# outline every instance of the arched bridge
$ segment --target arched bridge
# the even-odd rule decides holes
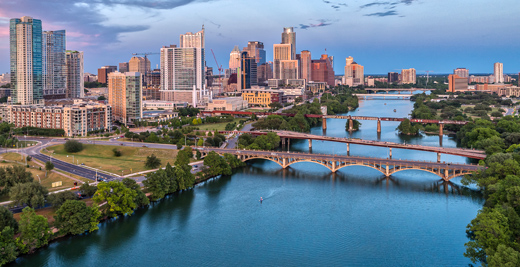
[[[379,171],[387,177],[398,172],[406,170],[420,170],[432,173],[440,176],[443,180],[448,181],[453,178],[474,172],[482,168],[481,166],[468,164],[443,163],[419,161],[390,159],[363,157],[353,157],[341,155],[316,154],[288,152],[272,151],[239,150],[233,149],[210,148],[197,148],[203,156],[207,155],[211,150],[221,155],[227,153],[235,155],[244,162],[255,159],[263,159],[275,162],[283,168],[286,168],[295,163],[307,162],[321,165],[327,168],[333,172],[335,172],[342,168],[350,166],[365,166]]]

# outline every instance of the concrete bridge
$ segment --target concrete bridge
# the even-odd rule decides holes
[[[417,91],[422,91],[424,92],[433,90],[434,89],[416,88],[364,88],[365,91],[369,91],[376,92],[383,91],[389,93],[387,92],[395,91],[399,92],[406,91],[412,92]]]
[[[390,100],[394,100],[409,99],[414,95],[410,94],[365,94],[358,94],[356,93],[352,95],[354,95],[361,99],[367,100],[368,99],[381,98],[385,100],[387,99]]]
[[[338,142],[347,144],[347,155],[350,155],[350,144],[384,147],[389,148],[389,157],[392,158],[392,148],[401,149],[406,149],[424,151],[437,153],[437,162],[441,162],[441,154],[447,154],[466,157],[476,159],[485,159],[486,157],[485,151],[460,148],[447,148],[441,147],[406,144],[369,140],[365,140],[354,138],[345,138],[324,136],[288,131],[281,131],[273,130],[282,140],[282,145],[285,146],[285,143],[289,144],[291,139],[307,139],[309,143],[309,148],[312,148],[312,140],[325,141]],[[221,131],[219,133],[230,134],[234,133],[243,134],[247,133],[253,135],[265,135],[270,131]]]
[[[468,164],[444,163],[420,161],[389,159],[362,157],[355,157],[340,155],[317,154],[288,152],[272,151],[238,150],[234,149],[212,148],[194,148],[201,152],[202,156],[206,156],[211,150],[221,155],[228,153],[236,156],[244,162],[256,159],[260,159],[272,161],[278,164],[284,169],[296,163],[309,163],[318,164],[327,168],[334,173],[343,168],[351,166],[365,166],[377,170],[387,177],[398,172],[408,170],[419,170],[435,174],[447,181],[457,177],[472,173],[482,168],[481,166]]]

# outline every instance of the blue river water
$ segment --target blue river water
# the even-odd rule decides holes
[[[464,257],[465,227],[475,217],[483,202],[479,193],[460,186],[458,178],[451,182],[443,182],[434,174],[412,170],[400,172],[387,179],[375,169],[358,166],[344,168],[334,174],[322,166],[310,163],[297,163],[284,170],[276,163],[255,159],[246,167],[236,170],[233,175],[210,180],[199,185],[194,189],[175,194],[147,208],[137,210],[133,215],[102,223],[99,230],[90,234],[64,238],[33,254],[21,257],[12,265],[27,266],[466,266],[471,262]],[[382,122],[382,134],[376,135],[376,121],[363,121],[360,131],[353,133],[351,137],[359,138],[430,145],[440,145],[439,136],[401,137],[395,133],[396,122]],[[348,114],[392,117],[407,116],[414,104],[407,100],[370,100],[361,102],[359,109]],[[319,127],[312,128],[311,133],[333,136],[349,136],[345,129],[346,120],[328,119],[328,128],[325,132]],[[327,153],[346,154],[346,145],[314,141],[312,153]],[[425,160],[437,160],[434,153],[394,149],[392,157]],[[351,155],[387,157],[387,149],[352,145]],[[308,142],[292,140],[290,149],[294,151],[309,151]],[[442,161],[469,162],[465,157],[443,156]],[[443,136],[442,146],[457,146],[451,138]]]

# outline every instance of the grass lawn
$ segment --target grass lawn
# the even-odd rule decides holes
[[[174,164],[178,150],[170,149],[159,149],[142,147],[112,146],[86,144],[83,151],[74,154],[74,159],[90,167],[96,168],[120,175],[123,170],[123,175],[148,170],[144,166],[147,156],[154,154],[161,160],[162,166],[165,166],[168,162],[172,165]],[[63,145],[56,145],[47,148],[47,151],[51,151],[55,153],[52,157],[68,162],[72,162],[71,154],[65,151]],[[112,150],[115,148],[122,152],[122,156],[118,157],[115,157]],[[49,154],[49,152],[44,152],[45,154]]]
[[[219,131],[223,131],[225,130],[225,126],[229,123],[232,123],[230,122],[225,122],[221,123],[205,124],[200,125],[196,125],[194,126],[199,128],[199,130],[210,131],[215,131],[215,130]],[[232,121],[235,122],[238,126],[239,121],[244,119],[242,118],[236,118]]]
[[[49,190],[50,192],[67,188],[73,187],[75,181],[69,178],[56,173],[49,172],[46,178],[45,171],[42,167],[42,170],[38,170],[40,166],[30,161],[28,163],[31,167],[26,169],[33,174],[34,181],[38,181],[41,180],[41,184]],[[9,167],[15,164],[25,165],[25,159],[23,164],[20,159],[20,154],[14,153],[7,153],[2,155],[4,160],[14,160],[19,163],[5,162],[7,163],[0,163],[0,167]],[[62,181],[62,186],[52,188],[52,182]]]
[[[54,217],[58,208],[51,207],[48,207],[44,208],[35,210],[36,214],[44,216],[48,221],[48,222],[51,227],[54,225],[54,221],[55,221]],[[88,206],[92,206],[93,202],[92,198],[87,198],[89,199],[83,199],[79,201],[85,202]],[[20,220],[21,213],[22,212],[14,214],[13,213],[13,217],[18,221]]]

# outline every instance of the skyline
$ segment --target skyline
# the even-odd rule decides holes
[[[414,67],[419,75],[430,69],[433,75],[452,73],[455,68],[461,67],[469,69],[470,74],[493,72],[493,63],[498,62],[504,63],[504,73],[518,73],[520,69],[519,57],[515,45],[520,39],[509,31],[520,26],[514,11],[520,4],[511,0],[506,0],[495,3],[482,0],[472,1],[471,5],[443,0],[434,1],[398,0],[389,2],[377,1],[288,1],[280,2],[270,1],[245,3],[237,0],[210,1],[176,0],[161,0],[150,3],[144,0],[96,0],[92,5],[76,0],[58,0],[51,3],[41,3],[36,0],[4,0],[0,5],[0,63],[0,73],[9,72],[9,19],[27,15],[42,20],[43,30],[67,30],[67,49],[84,51],[85,72],[96,73],[99,67],[129,61],[133,53],[150,52],[159,52],[161,47],[173,44],[179,45],[179,35],[188,32],[198,32],[204,23],[206,31],[206,63],[218,73],[211,51],[213,49],[220,65],[227,69],[230,52],[236,44],[241,49],[246,46],[248,41],[259,41],[264,43],[268,61],[272,61],[274,44],[280,43],[283,27],[295,27],[297,53],[303,50],[310,50],[313,59],[318,59],[324,53],[334,57],[334,71],[342,75],[346,57],[353,56],[357,63],[364,66],[366,74],[381,74]],[[159,64],[159,55],[151,55],[149,58],[153,69]],[[276,10],[269,9],[276,5]]]

